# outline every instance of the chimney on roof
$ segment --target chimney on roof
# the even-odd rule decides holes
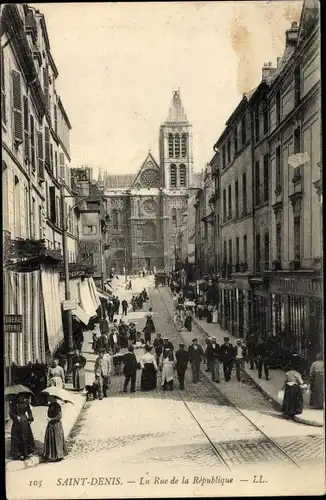
[[[275,69],[272,65],[272,62],[266,62],[268,63],[264,63],[264,65],[262,68],[262,80],[266,80],[272,73]]]
[[[297,41],[299,28],[297,22],[292,22],[291,27],[290,29],[286,30],[286,47],[293,46],[295,45]]]

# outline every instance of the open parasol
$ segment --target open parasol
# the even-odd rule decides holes
[[[62,388],[57,386],[49,386],[41,392],[57,398],[65,402],[68,402],[72,404],[75,404],[69,392]]]
[[[9,386],[5,389],[5,396],[13,396],[25,393],[33,395],[35,394],[27,387],[23,385],[19,384],[15,385]]]

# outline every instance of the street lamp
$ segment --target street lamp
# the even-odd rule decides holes
[[[60,186],[61,219],[62,221],[62,235],[63,257],[64,272],[65,292],[65,301],[71,301],[71,294],[69,276],[68,238],[68,217],[72,210],[77,207],[81,203],[93,199],[89,196],[82,198],[66,211],[65,206],[65,198],[76,198],[73,196],[65,195],[65,187],[63,183]],[[68,360],[67,358],[68,363],[66,377],[66,383],[72,383],[73,378],[72,373],[74,350],[74,346],[72,326],[72,315],[71,308],[67,310],[67,340],[68,354],[67,352]],[[101,276],[103,276],[102,269],[102,255],[101,258]]]

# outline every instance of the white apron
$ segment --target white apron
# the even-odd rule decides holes
[[[163,386],[165,382],[169,382],[173,380],[173,367],[174,363],[167,358],[166,357],[163,361],[162,372],[162,376],[161,385]]]

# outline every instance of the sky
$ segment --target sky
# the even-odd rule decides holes
[[[173,92],[179,88],[182,101],[189,120],[193,125],[194,169],[199,172],[213,156],[213,146],[224,129],[226,121],[241,99],[243,94],[260,84],[262,64],[271,61],[275,66],[277,57],[282,56],[285,45],[285,30],[289,28],[292,21],[299,21],[303,1],[249,1],[241,1],[141,3],[78,3],[34,4],[45,16],[53,56],[59,71],[56,87],[65,107],[72,125],[71,136],[71,167],[86,165],[93,167],[96,176],[100,169],[109,173],[136,173],[150,149],[158,162],[158,141],[160,125],[167,117]]]

